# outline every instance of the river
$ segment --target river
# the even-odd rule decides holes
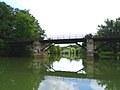
[[[51,56],[48,58],[0,58],[0,90],[120,90],[120,60],[111,60],[107,59],[93,60],[89,60],[78,58],[74,58],[56,57],[53,54],[52,58]]]

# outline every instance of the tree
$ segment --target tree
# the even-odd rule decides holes
[[[3,43],[6,39],[12,40],[16,41],[14,40],[27,40],[42,39],[46,36],[45,34],[45,30],[43,30],[40,26],[38,22],[34,16],[30,14],[28,10],[21,10],[17,8],[13,8],[5,3],[4,2],[0,2],[0,39],[2,42],[0,42],[0,46],[3,45]],[[23,45],[22,47],[18,45],[14,46],[16,45],[12,46],[12,48],[12,49],[10,49],[11,47],[8,46],[4,43],[4,48],[1,47],[0,50],[1,52],[1,50],[5,52],[5,48],[8,48],[9,47],[9,49],[9,50],[13,50],[16,52],[21,52],[22,55],[23,53],[24,52],[25,52],[24,49],[25,50],[29,49],[27,47],[29,46]],[[18,51],[16,50],[23,50],[24,51],[22,53],[22,51]],[[7,51],[9,52],[11,51],[9,51]],[[1,53],[0,55],[1,57]]]
[[[42,30],[42,29],[39,24],[35,17],[34,16],[30,14],[28,10],[20,10],[17,8],[13,8],[6,4],[7,3],[1,2],[0,3],[0,19],[1,17],[0,22],[0,37],[3,38],[7,38],[22,39],[33,39],[40,38],[38,39],[42,38],[42,39],[46,36],[45,34],[45,30]]]
[[[118,18],[114,21],[115,20],[108,20],[110,19],[105,20],[105,25],[101,25],[97,26],[100,27],[98,29],[97,36],[100,37],[110,38],[113,37],[117,38],[120,37],[120,18]]]
[[[30,12],[25,10],[21,10],[17,12],[16,11],[15,17],[14,28],[14,32],[12,36],[13,38],[20,39],[33,39],[40,38],[38,39],[43,38],[44,38],[45,34],[44,35],[45,31],[40,28],[42,27],[40,27],[38,22],[35,18],[35,17],[28,13]]]
[[[100,37],[107,38],[120,38],[120,18],[115,19],[117,20],[108,20],[110,19],[105,20],[105,25],[99,25],[98,27],[98,31],[96,35],[94,36],[97,37],[102,38]],[[120,47],[120,43],[118,42],[114,42],[116,43],[106,43],[108,44],[101,49],[102,50],[111,50],[115,52],[115,54],[118,50],[119,45]],[[102,43],[97,43],[98,48],[101,44]]]
[[[58,44],[57,46],[51,46],[48,50],[50,54],[61,54],[62,52],[62,46],[61,48]]]
[[[5,3],[4,2],[0,2],[0,38],[5,38],[9,37],[9,36],[12,32],[13,28],[12,24],[13,26],[14,16],[14,11],[13,13],[14,9]]]

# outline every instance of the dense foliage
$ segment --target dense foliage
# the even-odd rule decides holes
[[[69,45],[64,47],[60,47],[59,45],[57,46],[52,46],[48,49],[48,53],[51,54],[58,54],[60,56],[71,59],[78,59],[82,56],[80,54],[82,53],[81,49],[82,50],[80,46],[74,45]],[[54,56],[56,55],[51,55]]]
[[[41,27],[39,25],[38,20],[36,20],[34,16],[30,14],[28,10],[21,10],[17,8],[13,8],[5,3],[4,2],[0,2],[0,47],[1,45],[0,50],[0,56],[6,56],[5,53],[6,55],[5,51],[8,52],[9,52],[11,47],[6,45],[5,42],[7,40],[31,40],[36,39],[40,38],[38,39],[43,39],[45,36],[45,31],[41,29]],[[24,50],[29,47],[27,46],[20,47],[14,46],[15,47],[15,51],[18,52],[19,52],[20,48],[22,50]],[[21,55],[23,53],[22,51]],[[9,51],[6,51],[7,50]]]
[[[120,38],[120,18],[115,19],[117,20],[112,20],[106,19],[104,22],[106,23],[99,25],[98,26],[98,30],[96,34],[95,35],[89,34],[85,34],[87,35],[83,38],[98,38],[111,39],[113,38],[117,40],[116,42],[115,40],[110,42],[111,41],[107,42],[108,41],[102,42],[104,41],[99,42],[95,42],[95,49],[98,54],[103,54],[101,55],[105,54],[106,56],[107,52],[109,56],[111,54],[113,55],[114,53],[114,56],[118,55],[120,51],[120,42],[118,41]],[[82,45],[83,49],[82,47],[83,52],[86,52],[86,43],[85,41]]]
[[[50,54],[80,54],[81,52],[81,48],[79,46],[75,45],[69,45],[64,47],[60,47],[59,45],[55,46],[51,46],[48,51]]]
[[[58,46],[60,45],[54,46],[52,45],[50,48],[49,46],[48,53],[53,54],[61,54],[62,52],[62,47]]]
[[[105,20],[105,25],[101,25],[97,26],[100,27],[98,29],[97,36],[99,37],[103,37],[107,38],[116,37],[114,38],[120,37],[120,18],[115,19],[117,20],[108,20],[110,19]]]
[[[107,38],[114,38],[119,39],[120,37],[120,18],[115,19],[117,20],[108,20],[110,19],[105,20],[105,24],[103,25],[99,25],[98,28],[97,34],[95,35],[95,39],[97,37],[102,38],[100,37]],[[103,51],[111,51],[115,53],[118,53],[120,50],[120,42],[116,42],[104,43],[106,42],[102,43],[104,42],[95,43],[97,44],[97,47],[104,46],[98,50]]]

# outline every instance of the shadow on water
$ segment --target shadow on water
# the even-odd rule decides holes
[[[51,56],[50,57],[45,59],[46,58],[0,58],[0,90],[54,90],[52,89],[57,90],[120,90],[120,84],[119,86],[120,80],[120,60],[102,60],[104,59],[98,60],[84,60],[82,59],[72,60],[64,58],[59,55],[55,56]],[[78,73],[79,72],[75,72],[79,70],[79,69],[83,71]],[[43,66],[45,65],[49,65],[47,67]],[[68,69],[72,70],[74,71],[68,71]],[[51,71],[52,67],[54,70]],[[67,66],[67,70],[66,68]]]

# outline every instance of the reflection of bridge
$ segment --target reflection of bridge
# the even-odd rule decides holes
[[[78,44],[78,42],[84,42],[86,43],[86,47],[85,47],[87,51],[87,56],[94,56],[94,51],[98,49],[103,46],[109,42],[119,42],[120,40],[119,38],[96,38],[92,37],[86,38],[80,35],[81,36],[77,35],[75,37],[75,35],[73,36],[66,36],[68,37],[64,36],[58,36],[55,38],[51,37],[53,38],[49,38],[45,40],[38,40],[40,39],[36,40],[31,40],[15,41],[7,41],[6,40],[7,44],[12,45],[18,45],[16,46],[24,45],[28,45],[33,44],[34,48],[35,55],[36,54],[42,54],[42,55],[47,53],[45,52],[49,46],[51,46],[53,44],[70,44],[74,43],[80,46],[82,45]],[[104,42],[100,47],[96,48],[95,47],[95,42]]]
[[[55,72],[46,72],[46,75],[53,76],[68,77],[75,78],[86,78],[88,76],[85,74],[73,72],[69,72],[61,71],[57,71]]]
[[[84,68],[82,68],[78,70],[73,71],[71,70],[66,70],[66,71],[61,69],[59,70],[55,69],[51,64],[50,66],[52,67],[49,67],[48,65],[46,74],[50,76],[57,76],[64,77],[77,78],[91,78],[91,79],[95,78],[95,71],[94,64],[94,60],[87,60],[87,62],[85,64]],[[62,65],[61,67],[63,67]],[[74,69],[74,66],[73,67]]]

